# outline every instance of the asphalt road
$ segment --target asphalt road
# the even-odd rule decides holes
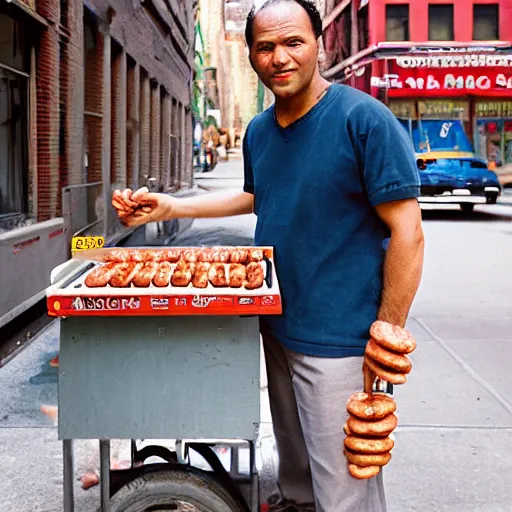
[[[413,357],[413,371],[406,386],[395,387],[400,419],[392,461],[384,472],[390,512],[510,512],[512,508],[512,460],[508,454],[512,441],[512,400],[509,393],[512,383],[510,364],[512,355],[512,206],[479,206],[471,216],[453,208],[424,210],[424,228],[426,239],[426,259],[422,283],[411,313],[409,326],[419,343]],[[57,370],[49,367],[49,361],[58,351],[58,324],[54,323],[32,340],[28,347],[0,370],[0,446],[2,512],[55,512],[62,509],[61,450],[54,425],[38,411],[41,403],[57,404]],[[251,244],[255,221],[252,215],[237,218],[196,221],[174,244],[178,245]],[[262,444],[260,452],[263,475],[263,493],[267,494],[273,486],[272,473],[275,461],[264,374],[262,384]],[[196,183],[211,190],[241,187],[241,162],[221,163],[215,172],[198,176]],[[82,441],[77,444],[77,469],[86,469],[95,464],[93,442]],[[84,512],[94,511],[98,503],[98,488],[85,492],[77,489],[77,511]]]

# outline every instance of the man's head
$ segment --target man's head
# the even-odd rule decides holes
[[[322,35],[322,24],[321,17],[313,2],[309,0],[259,0],[248,15],[245,34],[250,53],[250,60],[254,69],[264,84],[278,97],[291,97],[309,87],[318,70],[317,66],[318,52],[317,39]]]

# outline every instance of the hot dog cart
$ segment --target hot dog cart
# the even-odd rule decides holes
[[[258,314],[281,314],[281,298],[271,248],[236,248],[254,259],[262,269],[265,280],[256,288],[230,278],[231,264],[223,260],[226,278],[223,286],[207,285],[199,290],[191,283],[187,286],[158,286],[136,287],[132,282],[125,287],[87,286],[88,276],[113,260],[122,266],[135,258],[142,267],[141,253],[159,264],[166,257],[163,249],[124,249],[122,254],[105,249],[85,252],[69,262],[54,269],[47,295],[48,313],[60,318],[59,405],[58,437],[63,441],[64,471],[64,512],[74,511],[73,480],[73,439],[98,439],[100,447],[100,491],[102,512],[141,512],[147,510],[164,510],[214,512],[251,511],[259,510],[258,477],[255,461],[255,450],[260,420],[260,346]],[[124,470],[110,470],[110,439],[130,439],[132,443],[132,468]],[[217,444],[232,445],[231,471],[226,471],[211,447]],[[244,445],[250,448],[250,475],[240,475],[237,465],[239,448]],[[175,439],[175,451],[156,445],[138,450],[136,440]],[[206,471],[191,467],[189,454],[192,449],[201,455],[213,470]],[[150,456],[158,456],[164,463],[143,464]],[[179,262],[173,261],[174,273]],[[211,254],[212,248],[200,254]]]

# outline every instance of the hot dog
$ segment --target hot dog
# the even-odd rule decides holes
[[[122,287],[124,288],[129,286],[134,278],[140,271],[142,267],[142,263],[135,263],[129,262],[127,263],[121,263],[116,266],[116,270],[110,281],[110,285],[114,287]]]
[[[171,278],[171,285],[179,287],[185,287],[189,285],[192,279],[193,271],[191,265],[183,261],[179,261],[176,266]]]
[[[210,263],[202,261],[197,263],[195,271],[192,280],[192,285],[197,288],[205,288],[209,285],[208,271],[210,267]]]
[[[264,259],[264,255],[262,250],[260,249],[252,249],[250,250],[249,251],[248,260],[251,262],[260,262]]]
[[[230,260],[231,255],[231,251],[229,249],[216,247],[212,248],[211,252],[209,254],[209,258],[210,262],[215,263],[228,263]]]
[[[197,251],[193,249],[188,249],[184,251],[183,250],[182,257],[186,263],[196,263],[198,260],[197,255]]]
[[[378,344],[387,349],[402,354],[410,354],[416,347],[416,342],[409,331],[405,329],[383,321],[375,321],[370,328],[370,335]]]
[[[108,261],[119,263],[122,263],[131,261],[131,253],[129,250],[125,249],[112,249],[107,253],[106,257]]]
[[[246,272],[246,281],[245,288],[250,290],[255,289],[262,287],[264,280],[264,272],[262,267],[260,263],[256,262],[251,262],[247,265]]]
[[[172,271],[172,267],[170,262],[165,261],[160,263],[159,263],[157,271],[153,279],[154,285],[158,287],[163,287],[168,286]]]
[[[238,263],[243,264],[247,263],[248,259],[248,251],[243,249],[236,249],[232,251],[231,252],[231,256],[230,261],[233,263]]]
[[[174,263],[178,262],[181,256],[181,251],[178,249],[166,249],[162,251],[164,255],[164,260],[169,262]]]
[[[348,400],[346,406],[349,413],[358,418],[365,420],[371,420],[384,418],[396,410],[396,404],[393,398],[383,394],[377,393],[370,395],[364,392],[359,392],[352,395]]]
[[[365,353],[374,360],[382,365],[398,372],[407,374],[411,372],[412,366],[411,360],[405,355],[398,354],[390,351],[385,348],[372,339],[370,339],[367,344]]]
[[[133,280],[133,284],[138,287],[147,287],[150,285],[154,278],[158,269],[159,263],[155,261],[151,261],[144,264],[139,273],[135,276]]]
[[[212,263],[208,272],[209,280],[213,286],[218,287],[224,287],[228,285],[226,275],[226,271],[225,267],[223,263]]]
[[[116,263],[109,262],[96,268],[91,272],[87,276],[84,283],[87,287],[103,287],[107,285],[110,281],[116,270]]]
[[[244,265],[237,263],[232,263],[229,267],[229,286],[233,288],[240,288],[243,284],[246,278],[246,268]]]

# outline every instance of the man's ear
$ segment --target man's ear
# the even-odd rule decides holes
[[[251,57],[251,52],[249,48],[248,52],[248,56],[249,62],[253,70],[256,71]]]

